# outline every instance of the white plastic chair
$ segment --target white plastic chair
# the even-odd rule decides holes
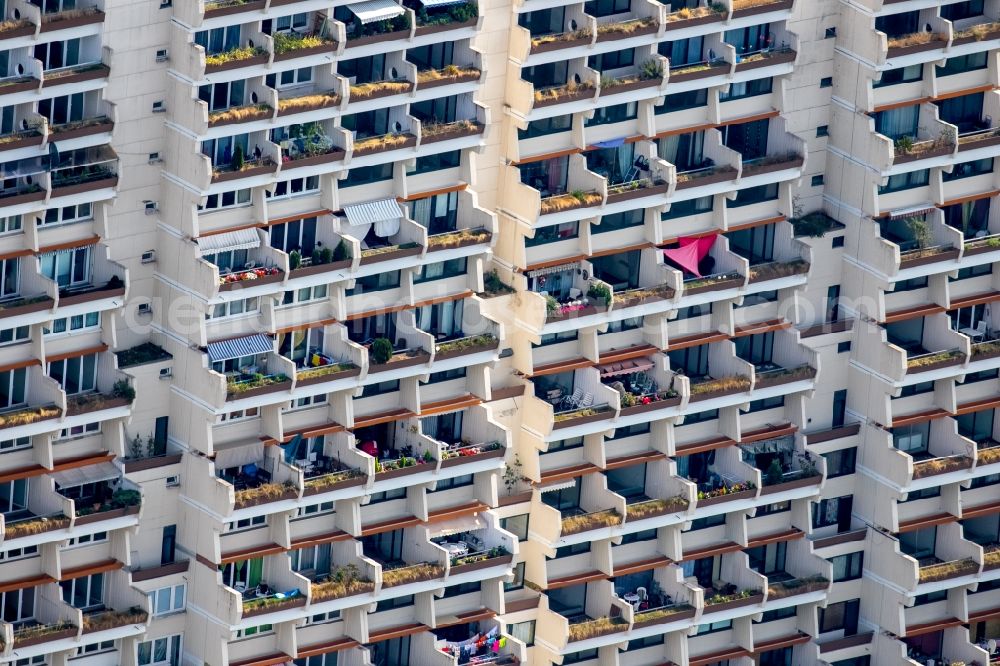
[[[584,407],[588,407],[592,405],[594,401],[594,396],[590,393],[584,393],[583,397],[578,406],[582,408]]]
[[[580,405],[581,401],[585,395],[582,389],[576,388],[571,396],[567,397],[565,400],[567,404],[572,408],[575,408]]]
[[[977,324],[975,328],[978,337],[982,340],[984,340],[989,337],[989,326],[985,320],[980,320]]]

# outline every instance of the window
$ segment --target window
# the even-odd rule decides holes
[[[880,79],[872,84],[876,88],[919,81],[923,78],[923,64],[919,64],[883,71]]]
[[[235,630],[235,639],[247,638],[256,635],[261,635],[273,632],[273,626],[270,624],[266,624],[262,625],[258,625]]]
[[[735,199],[727,202],[727,208],[736,208],[778,199],[779,193],[779,183],[770,183],[763,185],[757,186],[744,189],[737,192]]]
[[[525,237],[525,247],[535,247],[556,242],[577,238],[579,225],[578,221],[572,221],[559,224],[547,226],[536,229],[534,237]],[[595,231],[601,229],[602,225],[595,227]]]
[[[794,617],[797,615],[797,606],[788,606],[783,608],[764,612],[759,622],[764,623]]]
[[[519,640],[529,647],[533,646],[535,631],[535,620],[507,625],[507,634],[514,638]]]
[[[819,632],[824,633],[840,630],[844,630],[845,635],[853,635],[857,633],[857,628],[860,600],[856,599],[842,602],[830,604],[825,608],[818,608]]]
[[[269,227],[269,245],[284,252],[289,253],[294,250],[299,252],[301,256],[310,256],[316,247],[316,217],[303,218],[282,224],[275,224]]]
[[[273,88],[280,90],[306,84],[312,81],[312,67],[305,67],[296,69],[284,71],[279,74],[271,74],[266,76],[266,85]]]
[[[316,285],[311,287],[306,287],[295,290],[291,290],[285,291],[283,297],[281,305],[284,306],[325,299],[328,297],[328,285]]]
[[[0,453],[5,453],[11,451],[27,448],[31,447],[31,439],[29,436],[25,436],[14,439],[4,440],[0,440]]]
[[[510,532],[517,537],[519,541],[523,541],[527,539],[529,514],[522,514],[500,519],[500,527]]]
[[[62,592],[62,598],[64,602],[78,609],[85,610],[102,606],[104,602],[104,573],[98,573],[60,582]]]
[[[443,478],[438,480],[436,484],[435,492],[450,489],[467,486],[471,486],[474,482],[474,475],[470,474],[447,478]]]
[[[40,272],[47,277],[57,282],[60,287],[67,287],[90,283],[90,262],[91,246],[47,253],[40,256]]]
[[[330,502],[326,502],[304,506],[299,508],[296,513],[295,518],[301,518],[319,514],[332,512],[335,506],[335,502],[331,501]]]
[[[180,634],[138,643],[137,648],[137,666],[165,665],[170,666],[179,666],[181,655],[181,644],[182,638]]]
[[[732,619],[698,625],[696,632],[697,636],[728,630],[732,628]]]
[[[254,517],[228,522],[225,530],[230,532],[254,528],[265,525],[266,523],[266,516],[256,516]]]
[[[464,378],[467,376],[467,367],[459,367],[448,370],[430,373],[425,384],[430,384]]]
[[[63,333],[94,329],[99,328],[101,321],[100,312],[92,312],[84,314],[53,320],[49,327],[43,329],[43,335],[57,335]]]
[[[251,205],[251,189],[241,189],[209,195],[207,195],[205,204],[197,206],[199,211],[212,211]]]
[[[845,243],[845,236],[837,236],[832,238],[831,243],[831,248],[837,248],[844,247]]]
[[[416,158],[413,167],[407,167],[407,175],[417,175],[434,171],[459,167],[461,162],[461,150],[457,150]]]
[[[588,67],[602,72],[632,66],[635,61],[635,49],[631,48],[597,54],[588,57]]]
[[[966,0],[964,1],[949,5],[945,5],[940,8],[940,17],[952,21],[958,21],[982,16],[984,11],[985,0]]]
[[[820,81],[819,88],[825,88],[832,87],[833,83],[833,77],[823,77]]]
[[[766,94],[771,94],[773,89],[771,77],[743,82],[735,82],[731,84],[728,92],[724,93],[720,92],[719,98],[721,102],[733,101]]]
[[[824,177],[821,173],[820,175],[816,175],[811,177],[811,186],[816,187],[822,186],[824,183]]]
[[[571,130],[573,115],[569,114],[540,120],[529,122],[526,130],[518,130],[518,139],[522,140],[534,138]]]
[[[942,172],[942,181],[949,182],[979,175],[988,174],[993,171],[993,158],[985,158],[983,159],[956,164],[950,174],[946,172]]]
[[[20,215],[12,215],[14,216],[0,217],[0,234],[12,233],[20,230],[22,225],[22,220]]]
[[[750,401],[747,413],[752,413],[782,407],[784,406],[784,396],[782,395],[751,401]]]
[[[838,343],[837,349],[837,353],[847,353],[851,351],[851,343],[852,342],[848,341]]]
[[[310,177],[292,179],[275,183],[273,192],[266,193],[267,198],[276,199],[299,196],[305,194],[313,193],[319,191],[319,176],[308,176]]]
[[[663,103],[653,108],[656,114],[660,114],[679,111],[708,105],[708,91],[706,87],[694,90],[665,96]]]
[[[316,571],[323,572],[329,571],[330,565],[331,543],[315,545],[289,551],[288,555],[290,559],[291,569],[296,572],[312,572]]]
[[[834,478],[854,473],[856,464],[857,447],[851,447],[823,454],[822,455],[827,461],[828,478]]]
[[[421,267],[420,271],[415,274],[413,280],[414,284],[422,283],[465,275],[467,268],[467,258],[463,257],[440,262],[425,264]]]
[[[34,57],[42,62],[42,68],[47,71],[80,64],[80,55],[81,39],[75,38],[62,41],[57,41],[41,44],[36,44],[34,50]]]
[[[885,194],[928,185],[930,172],[928,168],[896,175],[889,176],[885,185],[879,186],[878,193]]]
[[[592,649],[582,650],[566,654],[563,658],[562,664],[565,665],[577,664],[587,661],[596,660],[598,657],[598,650],[594,648]]]
[[[0,409],[8,408],[21,405],[25,403],[26,388],[26,376],[27,370],[23,368],[0,372]]]
[[[986,68],[988,61],[988,51],[985,50],[962,56],[953,57],[946,60],[943,66],[936,66],[936,75],[939,77],[948,76]]]
[[[82,656],[115,650],[115,640],[108,640],[84,645],[78,648],[75,653],[75,656]]]
[[[356,279],[354,288],[346,290],[347,297],[359,294],[375,291],[379,291],[397,288],[400,286],[400,270],[395,270],[362,277]]]
[[[558,559],[572,556],[580,554],[589,553],[591,549],[591,545],[589,541],[561,547],[556,549],[555,558]]]
[[[624,229],[638,227],[644,224],[644,209],[635,209],[628,211],[606,215],[601,218],[599,224],[591,226],[591,234],[597,234],[605,233]]]
[[[813,504],[812,522],[815,529],[831,526],[837,526],[839,531],[847,531],[850,527],[852,496],[844,496],[837,498],[824,499]]]
[[[566,342],[574,341],[578,339],[578,331],[575,330],[558,333],[543,334],[540,338],[540,343],[536,346],[544,346]]]
[[[625,545],[645,541],[655,540],[657,537],[657,528],[652,528],[654,529],[643,530],[622,535],[620,545]]]
[[[858,579],[862,576],[863,562],[863,551],[856,552],[830,558],[829,560],[833,566],[833,581],[838,582]]]
[[[26,341],[30,339],[30,326],[20,326],[20,327],[4,329],[0,329],[0,345],[6,345]]]
[[[98,353],[96,353],[50,362],[48,368],[48,375],[58,383],[68,394],[72,395],[94,390],[96,386],[97,364]]]
[[[559,440],[549,443],[546,453],[551,453],[559,451],[570,450],[576,448],[580,448],[584,446],[584,438],[581,436],[577,437]]]
[[[339,652],[334,651],[323,654],[316,655],[306,658],[302,658],[293,660],[294,666],[338,666],[338,658]]]
[[[709,516],[693,520],[690,531],[696,531],[726,524],[726,514],[716,514],[718,515]]]
[[[816,138],[829,137],[829,125],[821,125],[816,128]]]
[[[513,566],[513,579],[509,582],[504,582],[504,593],[508,592],[523,589],[524,585],[525,563],[521,562]]]
[[[149,595],[154,616],[161,615],[183,610],[185,607],[186,583],[173,586],[169,586],[157,589],[149,593]]]
[[[205,319],[217,319],[248,314],[254,314],[258,312],[259,304],[258,297],[253,297],[218,304],[212,307],[205,315]]]
[[[661,220],[666,221],[694,215],[712,212],[714,208],[714,197],[712,196],[698,198],[681,201],[671,204],[669,210],[661,214]]]
[[[0,298],[18,294],[19,274],[19,258],[13,258],[0,261]]]
[[[346,188],[378,182],[389,180],[393,178],[394,163],[390,162],[385,163],[365,166],[354,167],[350,169],[346,177],[339,181],[338,188]]]
[[[95,532],[97,533],[83,535],[68,540],[67,547],[70,547],[86,545],[107,541],[108,537],[107,532]]]
[[[173,563],[175,559],[176,539],[176,525],[167,525],[162,528],[161,539],[161,565]]]
[[[627,121],[636,119],[638,102],[629,102],[622,104],[614,105],[595,109],[593,118],[584,121],[584,125],[588,127]]]
[[[28,587],[20,589],[8,591],[0,594],[0,607],[3,613],[3,621],[10,623],[27,621],[34,618],[35,587]]]

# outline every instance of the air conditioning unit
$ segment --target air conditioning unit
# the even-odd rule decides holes
[[[179,475],[175,475],[166,477],[165,482],[166,486],[169,487],[180,486]]]
[[[151,315],[153,311],[152,308],[151,303],[140,303],[137,308],[138,314],[143,315]]]
[[[155,250],[148,250],[143,252],[141,256],[141,263],[143,264],[154,263],[156,260],[156,255]]]
[[[172,368],[168,367],[166,368],[162,368],[159,373],[159,379],[168,379],[172,378]]]
[[[167,49],[161,49],[157,50],[155,58],[156,62],[165,62],[169,60],[169,55]]]

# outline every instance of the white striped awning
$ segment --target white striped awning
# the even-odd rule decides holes
[[[249,336],[208,343],[207,350],[211,362],[216,362],[273,351],[273,339],[263,333]]]
[[[359,226],[371,224],[375,224],[375,234],[383,239],[398,233],[401,220],[404,214],[402,209],[394,197],[360,204],[348,205],[343,207],[349,223],[353,226]]]
[[[72,487],[116,479],[121,476],[120,470],[113,464],[107,461],[96,464],[78,468],[69,469],[52,473],[51,476],[60,487]]]
[[[234,231],[200,237],[197,239],[199,256],[204,256],[222,251],[255,248],[260,246],[260,238],[256,228],[247,228]]]
[[[531,270],[526,273],[527,277],[532,278],[577,269],[579,264],[573,263],[567,264]]]
[[[365,0],[367,1],[348,5],[347,8],[360,20],[362,24],[367,24],[396,17],[405,13],[404,8],[391,0]]]
[[[890,211],[889,214],[890,219],[897,219],[922,216],[937,210],[937,208],[932,204],[921,204],[923,205],[909,207]]]
[[[550,484],[541,486],[538,487],[539,492],[543,493],[566,489],[573,487],[576,483],[576,479],[575,478],[559,482],[554,482]]]
[[[467,0],[419,0],[425,8],[436,8],[460,4],[464,4]]]

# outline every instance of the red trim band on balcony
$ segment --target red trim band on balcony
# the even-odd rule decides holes
[[[736,327],[731,337],[736,338],[786,329],[792,326],[791,322],[781,319],[772,319],[748,324],[742,326]]]
[[[541,473],[540,477],[540,481],[531,483],[534,487],[544,491],[546,486],[582,476],[599,472],[602,470],[591,463],[581,463],[575,465],[558,468]]]
[[[351,638],[341,638],[330,641],[308,645],[298,649],[296,658],[300,659],[358,647],[361,644]]]
[[[669,565],[673,561],[665,556],[658,556],[624,564],[619,567],[614,568],[613,573],[614,577],[622,576],[634,573],[639,573]]]
[[[263,657],[257,657],[239,661],[234,661],[230,662],[230,666],[274,666],[292,661],[292,657],[284,653],[279,652]]]
[[[60,581],[65,581],[105,572],[121,569],[124,567],[124,563],[114,559],[110,559],[96,564],[83,566],[70,569],[63,569]]]
[[[34,465],[13,470],[0,476],[0,483],[38,476],[50,473],[83,467],[104,462],[110,462],[115,458],[114,454],[109,453],[93,456],[73,457],[54,462],[52,470],[40,465]]]
[[[3,254],[0,254],[0,260],[4,260],[18,258],[32,255],[35,253],[31,250],[20,250],[16,251]]]
[[[408,636],[428,630],[430,628],[421,623],[411,623],[394,627],[390,627],[369,633],[369,644],[375,643]]]
[[[747,650],[740,647],[733,647],[700,656],[693,656],[689,658],[689,666],[709,666],[715,663],[732,659],[737,659],[743,657],[748,657],[752,654]]]
[[[467,611],[455,614],[454,616],[444,616],[444,621],[438,621],[435,628],[442,628],[492,619],[496,616],[496,612],[485,607],[474,611]],[[451,617],[455,617],[455,621],[450,621]]]
[[[720,332],[710,333],[706,332],[681,337],[671,341],[668,340],[667,350],[672,351],[720,341],[730,338],[726,333]]]
[[[665,453],[650,450],[641,452],[634,454],[606,459],[604,469],[611,470],[662,460],[667,457]]]
[[[315,211],[266,220],[258,226],[266,227],[279,225],[312,217],[319,217],[325,215],[332,215],[333,211],[326,209],[320,209]]]
[[[732,125],[743,124],[776,117],[780,115],[779,111],[773,110],[768,112],[737,118],[717,124],[709,123],[688,127],[669,130],[659,133],[649,138],[657,139],[679,134],[683,134]]]
[[[533,378],[579,369],[591,367],[594,365],[593,361],[582,357],[578,357],[572,359],[545,364],[536,367],[533,373],[528,377]]]
[[[794,528],[752,539],[748,539],[748,544],[747,548],[752,548],[781,542],[785,542],[800,539],[805,537],[805,533],[795,528]]]
[[[550,579],[545,586],[544,590],[554,590],[578,584],[593,582],[608,579],[607,573],[597,570],[593,570],[585,572]]]
[[[0,594],[13,591],[35,587],[46,584],[58,582],[57,580],[46,574],[42,574],[27,578],[11,581],[4,583],[0,583]]]
[[[315,535],[292,540],[290,550],[298,550],[303,548],[321,545],[341,541],[351,540],[353,538],[350,534],[336,529],[335,531],[320,535]]]
[[[219,563],[224,565],[257,556],[263,556],[282,553],[286,550],[280,544],[272,543],[260,546],[253,546],[221,554],[221,558]]]
[[[983,193],[970,195],[950,200],[947,200],[942,203],[937,205],[938,208],[942,208],[958,204],[965,203],[982,199],[991,198],[1000,195],[1000,188]]]
[[[958,517],[948,513],[938,513],[930,516],[916,518],[900,522],[898,528],[898,533],[910,532],[927,527],[930,527],[957,521]]]
[[[356,419],[354,425],[349,429],[352,430],[368,427],[415,417],[418,415],[407,409],[395,409],[366,416]]]
[[[940,620],[905,627],[905,637],[910,638],[957,626],[961,626],[963,622],[956,618],[953,617]]]
[[[981,304],[991,303],[1000,300],[1000,291],[994,291],[981,293],[955,299],[951,301],[949,311]]]
[[[101,241],[101,237],[95,234],[93,237],[73,241],[69,241],[62,243],[44,247],[40,247],[36,254],[40,255],[62,250],[79,248],[97,244]]]
[[[37,359],[28,359],[30,360],[21,361],[1,366],[0,367],[0,372],[15,370],[37,365],[41,365],[41,361]]]
[[[307,439],[320,436],[344,431],[347,427],[335,422],[331,422],[327,424],[312,426],[286,431],[281,439],[281,443],[287,443],[296,436],[299,435]],[[261,437],[262,441],[267,445],[275,445],[279,443],[276,439],[269,437]]]
[[[468,184],[464,183],[452,186],[414,193],[404,197],[397,197],[397,202],[401,203],[429,198],[435,196],[464,190],[468,188]]]
[[[790,636],[776,638],[758,643],[755,642],[755,650],[753,654],[757,655],[768,652],[808,642],[811,640],[810,635],[803,632],[798,632],[797,634]]]
[[[85,349],[48,356],[46,358],[46,362],[50,363],[68,359],[80,357],[88,355],[107,351],[109,348],[107,344],[102,344],[97,346]]]
[[[275,334],[285,334],[297,331],[323,327],[337,323],[336,318],[329,318],[313,322],[301,323],[275,329]]]
[[[420,404],[419,416],[426,416],[452,412],[476,406],[482,404],[482,400],[471,394],[467,394],[453,398],[425,403]]]
[[[882,323],[893,323],[930,315],[945,312],[945,308],[936,304],[929,303],[915,306],[886,313]]]

